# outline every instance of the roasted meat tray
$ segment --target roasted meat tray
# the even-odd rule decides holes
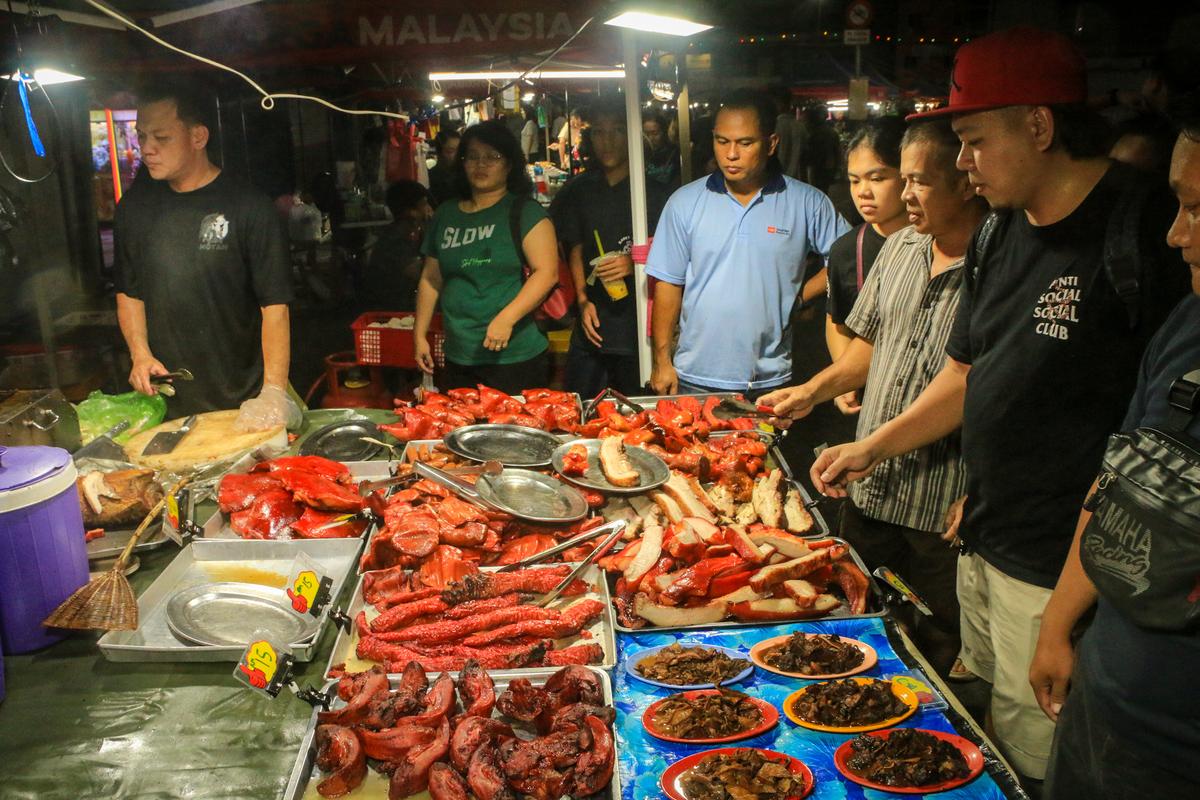
[[[882,617],[887,613],[887,607],[882,593],[855,550],[843,539],[830,537],[824,540],[809,540],[825,547],[814,547],[810,557],[826,571],[829,567],[823,551],[832,552],[834,561],[841,560],[852,566],[856,586],[852,592],[845,589],[851,582],[841,583],[837,574],[824,579],[828,584],[817,584],[810,613],[792,618],[775,614],[775,605],[790,603],[792,598],[776,585],[764,592],[764,600],[742,599],[748,615],[761,617],[757,619],[729,619],[728,615],[721,621],[708,620],[694,624],[666,625],[647,624],[643,627],[636,628],[624,623],[616,605],[620,596],[619,581],[624,579],[622,571],[610,569],[607,573],[609,594],[614,598],[614,625],[616,630],[625,633],[663,632],[696,629],[739,628],[823,619],[844,619]],[[834,597],[839,603],[827,612],[817,614],[825,597]],[[690,616],[700,616],[707,605],[692,608],[682,605],[678,609]],[[855,610],[849,594],[856,594],[863,610]],[[722,579],[729,580],[730,575],[718,575],[711,581],[714,586]],[[764,563],[752,571],[771,568]],[[633,611],[633,602],[629,600],[628,611]],[[716,594],[730,595],[721,590],[716,590]],[[757,608],[751,603],[762,603]],[[750,589],[748,581],[743,588]],[[789,579],[781,583],[794,583]],[[732,592],[744,591],[740,587]],[[804,578],[813,578],[811,573]],[[774,601],[771,597],[783,598]]]
[[[248,583],[277,587],[281,598],[297,553],[303,553],[318,565],[332,578],[331,597],[338,597],[353,569],[361,543],[358,539],[341,539],[288,542],[272,541],[210,540],[198,539],[183,549],[138,599],[140,625],[135,631],[111,631],[100,638],[99,647],[108,660],[123,662],[236,662],[245,647],[203,646],[183,643],[171,630],[167,620],[169,602],[177,593],[203,584],[223,582]],[[329,626],[325,618],[312,639],[292,649],[297,661],[311,661]]]
[[[277,533],[275,529],[285,529],[291,523],[307,523],[309,515],[314,517],[311,527],[315,528],[351,511],[349,506],[326,511],[318,511],[309,504],[296,503],[282,492],[270,492],[267,496],[279,495],[287,509],[272,506],[268,503],[262,505],[262,519],[256,521],[266,525],[272,535],[260,537],[284,542],[301,541],[300,537],[292,537],[287,533]],[[380,480],[391,476],[391,465],[385,461],[345,462],[349,472],[348,482],[337,486],[338,501],[358,497],[357,482],[364,480]],[[200,537],[208,539],[233,539],[252,538],[242,536],[231,527],[231,515],[218,508],[202,526]],[[240,462],[222,480],[229,478],[233,480],[250,473],[253,463]],[[303,485],[295,486],[301,493],[307,490],[313,492],[312,503],[320,503],[324,498],[315,493],[326,486],[325,481],[314,481],[313,489]],[[374,525],[358,522],[363,531],[354,538],[367,539]],[[234,513],[255,513],[258,505],[244,511]],[[313,538],[337,538],[324,533]],[[264,496],[260,495],[255,502],[263,500]],[[246,492],[254,492],[253,488],[247,488]],[[271,473],[260,473],[264,478]],[[300,512],[299,520],[294,518]]]
[[[317,767],[319,711],[314,710],[302,740],[293,769],[283,796],[285,800],[321,800],[316,786],[328,775]],[[344,796],[352,800],[387,800],[389,783],[387,778],[370,768],[362,784]],[[495,693],[499,696],[515,681],[522,680],[534,687],[544,687],[555,671],[529,670],[494,675]],[[492,712],[492,719],[501,720],[511,725],[515,733],[522,739],[532,739],[536,733],[531,723],[524,723],[502,715],[498,709]],[[587,668],[600,683],[604,706],[613,707],[612,685],[608,675],[599,669]],[[621,793],[619,770],[614,767],[611,781],[606,789],[591,797],[619,800]],[[330,681],[326,686],[326,693],[335,698],[330,707],[334,710],[344,707],[348,704],[336,695],[338,681]],[[401,687],[403,675],[388,675],[390,688],[394,691]],[[439,677],[439,673],[426,673],[427,680],[432,684]],[[614,735],[611,741],[615,756],[618,743]],[[411,797],[428,798],[428,794],[423,791]],[[458,672],[451,672],[451,677],[458,678]],[[529,795],[517,795],[524,800]]]
[[[536,593],[504,592],[499,596],[454,603],[447,609],[440,602],[441,590],[418,590],[407,595],[415,599],[403,606],[422,616],[401,624],[382,626],[379,634],[393,646],[385,652],[403,653],[414,648],[427,655],[427,664],[457,669],[461,664],[447,659],[464,659],[462,646],[482,649],[474,655],[507,656],[504,660],[485,664],[489,672],[499,675],[515,672],[553,673],[560,665],[503,667],[504,662],[521,658],[535,659],[528,650],[553,641],[550,649],[566,655],[548,657],[549,662],[559,657],[574,660],[588,647],[593,657],[584,663],[607,670],[616,665],[617,651],[611,598],[604,574],[593,564],[579,576],[589,590],[573,594],[567,593],[549,605],[547,614],[538,614],[532,603],[538,598]],[[376,587],[388,580],[387,569],[363,574],[353,592],[345,615],[350,618],[349,630],[339,630],[326,671],[326,678],[370,669],[381,661],[358,657],[363,635],[372,636],[371,625],[382,614],[410,616],[389,603],[383,612],[367,601],[366,594],[381,594]],[[469,619],[468,615],[479,620],[478,629],[467,632],[448,631],[444,637],[425,620],[438,624]],[[528,568],[547,573],[539,588],[552,589],[572,565],[552,565]],[[587,614],[577,633],[555,637],[553,629],[557,623],[572,630],[572,607]],[[497,568],[485,567],[469,579],[498,575],[517,576],[518,572],[499,573]],[[404,633],[418,627],[424,635],[418,638],[416,649]],[[494,615],[494,624],[483,625],[482,615]],[[391,663],[407,660],[407,655],[398,655]],[[450,591],[464,584],[450,584]],[[501,637],[505,633],[514,633],[512,637]]]

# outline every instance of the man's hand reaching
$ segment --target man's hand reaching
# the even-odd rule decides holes
[[[865,441],[833,446],[821,452],[811,467],[810,477],[814,486],[821,494],[831,497],[847,497],[846,484],[869,475],[879,461]]]

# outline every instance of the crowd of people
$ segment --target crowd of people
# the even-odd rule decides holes
[[[902,608],[897,615],[940,674],[991,684],[987,727],[1024,783],[1050,798],[1195,797],[1200,789],[1200,705],[1189,674],[1199,655],[1200,420],[1200,102],[1180,80],[1171,88],[1171,117],[1135,117],[1113,131],[1089,102],[1085,61],[1067,37],[1022,27],[973,40],[957,53],[948,105],[934,111],[868,122],[852,134],[841,165],[796,154],[828,151],[818,119],[799,134],[770,94],[740,89],[725,97],[712,124],[712,172],[679,187],[679,156],[662,117],[648,116],[639,131],[628,131],[623,101],[602,100],[562,123],[558,152],[584,165],[545,210],[535,201],[526,165],[531,146],[502,119],[439,135],[428,185],[400,184],[387,193],[395,225],[376,246],[369,268],[383,304],[415,308],[415,360],[426,373],[438,369],[426,334],[440,311],[444,336],[443,390],[484,383],[512,393],[548,380],[548,339],[535,314],[569,271],[576,320],[567,357],[566,388],[590,396],[605,386],[640,394],[628,137],[642,137],[647,155],[653,393],[737,391],[772,409],[781,427],[798,423],[820,403],[833,402],[856,428],[816,458],[809,476],[819,492],[844,500],[836,527],[871,567],[885,563],[905,576],[933,611],[927,618]],[[133,360],[132,385],[151,394],[166,360],[212,365],[211,408],[249,404],[257,423],[286,417],[289,282],[281,232],[267,203],[206,160],[206,119],[186,94],[161,93],[144,96],[137,125],[151,181],[132,189],[117,214],[118,311]],[[828,369],[794,375],[791,329],[795,309],[827,294]],[[822,189],[842,168],[861,223],[852,228]],[[1150,427],[1171,430],[1170,457],[1142,467]],[[1138,468],[1141,493],[1112,494]],[[1178,553],[1172,571],[1151,559],[1157,552]]]

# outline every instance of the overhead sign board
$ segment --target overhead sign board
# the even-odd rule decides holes
[[[867,45],[870,41],[870,29],[846,29],[844,32],[843,43],[846,45]]]

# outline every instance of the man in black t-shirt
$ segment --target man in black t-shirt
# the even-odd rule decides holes
[[[962,298],[947,348],[948,362],[909,409],[860,442],[824,451],[810,473],[818,490],[843,494],[836,484],[868,474],[879,462],[927,444],[962,426],[963,457],[968,476],[965,510],[959,533],[966,548],[958,570],[964,666],[993,684],[990,718],[999,744],[1019,774],[1038,781],[1044,776],[1053,727],[1040,710],[1026,679],[1042,612],[1067,554],[1079,506],[1098,467],[1108,433],[1118,425],[1136,380],[1137,365],[1145,344],[1186,289],[1187,274],[1177,255],[1166,252],[1161,239],[1171,216],[1170,197],[1152,193],[1139,209],[1136,314],[1131,313],[1109,279],[1104,250],[1110,217],[1141,178],[1107,160],[1107,138],[1087,113],[1085,60],[1067,37],[1022,27],[975,40],[957,52],[949,105],[935,114],[954,114],[953,126],[963,144],[958,163],[980,196],[1003,212],[980,261],[978,236],[967,254]]]
[[[567,359],[566,388],[590,398],[608,386],[628,395],[640,393],[636,301],[633,282],[632,241],[632,217],[625,112],[621,101],[602,101],[591,107],[589,128],[596,165],[572,181],[570,202],[564,207],[560,237],[567,252],[579,304],[579,321],[573,333]],[[653,231],[668,194],[662,186],[651,180],[646,182],[648,230]],[[617,255],[594,266],[590,263],[602,254],[597,248],[597,236],[607,252]]]
[[[1194,672],[1200,661],[1200,630],[1156,631],[1138,626],[1096,588],[1084,570],[1079,555],[1080,540],[1093,515],[1085,509],[1079,516],[1074,543],[1044,614],[1029,682],[1048,718],[1058,721],[1046,784],[1046,800],[1104,797],[1200,797],[1200,693],[1196,692]],[[1200,367],[1200,225],[1193,210],[1200,201],[1200,105],[1192,101],[1174,151],[1169,179],[1178,197],[1179,211],[1167,235],[1168,243],[1181,249],[1191,269],[1192,293],[1179,304],[1146,349],[1134,397],[1120,430],[1130,432],[1140,427],[1173,428],[1167,400],[1174,380]],[[1077,622],[1094,603],[1097,615],[1075,651],[1071,636]],[[1200,441],[1200,418],[1193,418],[1185,433]]]
[[[292,293],[286,238],[279,216],[266,196],[211,164],[206,152],[211,104],[189,87],[165,85],[143,92],[138,109],[137,130],[143,161],[152,179],[135,184],[118,207],[115,220],[115,259],[118,319],[133,362],[129,380],[136,390],[146,394],[157,393],[151,378],[185,366],[196,380],[176,385],[177,394],[167,401],[171,417],[241,407],[237,426],[245,431],[301,422],[299,409],[287,394],[290,344],[289,309]]]

